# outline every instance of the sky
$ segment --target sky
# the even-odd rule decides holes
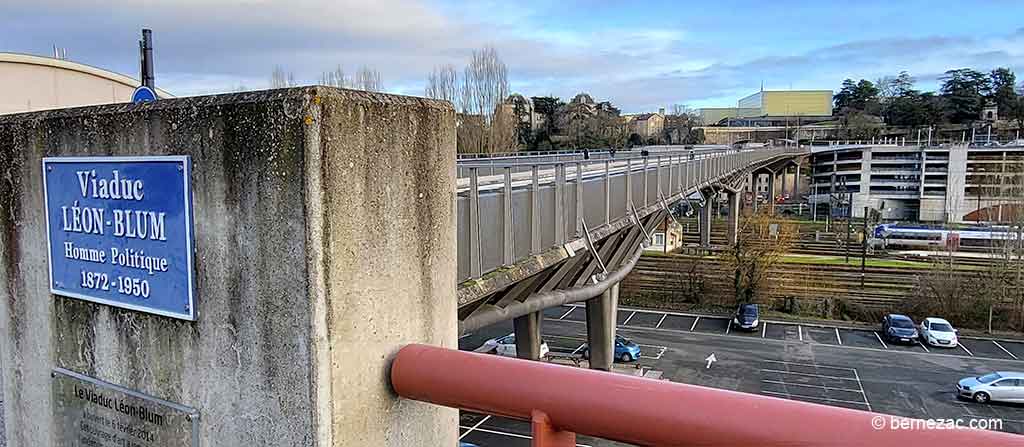
[[[0,51],[52,56],[54,44],[67,49],[68,59],[138,77],[137,42],[142,27],[154,30],[156,85],[179,96],[268,88],[274,66],[281,66],[303,84],[315,84],[323,72],[341,66],[350,73],[363,65],[379,70],[386,92],[423,96],[426,75],[439,64],[465,65],[475,49],[493,45],[508,67],[512,91],[528,96],[555,95],[567,101],[581,91],[612,102],[626,112],[644,112],[681,103],[693,107],[735,106],[738,99],[761,89],[838,89],[844,78],[872,79],[906,70],[918,80],[918,89],[934,90],[944,70],[967,67],[986,71],[1002,65],[1024,75],[1024,1],[856,1],[669,1],[613,2],[607,1],[287,0],[0,0]]]

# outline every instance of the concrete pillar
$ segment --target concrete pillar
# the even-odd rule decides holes
[[[781,170],[779,174],[780,184],[780,194],[785,195],[787,192],[788,165],[785,165]]]
[[[70,445],[59,433],[70,433],[80,413],[64,412],[58,402],[76,402],[74,396],[56,395],[52,371],[58,367],[189,407],[199,413],[194,439],[202,446],[456,446],[458,434],[457,410],[398,398],[391,390],[388,375],[392,356],[409,342],[457,347],[455,172],[455,114],[448,102],[320,87],[300,88],[162,100],[155,106],[110,105],[0,116],[0,165],[6,180],[0,182],[0,350],[7,443],[11,447]],[[50,294],[42,156],[110,156],[184,155],[192,158],[187,180],[192,191],[195,321],[183,320]],[[160,428],[100,406],[92,408],[102,418],[152,431]],[[113,242],[130,248],[137,241],[82,234],[82,243],[107,249]],[[145,198],[162,193],[159,184],[145,183]],[[177,251],[171,258],[173,268],[181,268]],[[165,437],[151,445],[172,445]]]
[[[615,284],[607,290],[600,296],[586,301],[586,312],[590,369],[610,371],[614,361],[614,345],[617,317],[617,309],[619,284]]]
[[[514,329],[516,344],[516,353],[518,358],[530,360],[539,360],[541,356],[540,348],[541,344],[541,323],[542,317],[540,312],[534,312],[514,319]]]
[[[709,194],[704,205],[700,210],[699,221],[699,227],[700,245],[703,247],[709,247],[711,244],[711,232],[713,216],[713,203],[715,196]]]
[[[734,245],[738,242],[738,237],[740,214],[740,194],[737,192],[730,191],[727,196],[728,202],[728,209],[727,242],[730,245]]]
[[[801,178],[801,163],[797,162],[795,169],[795,174],[793,190],[793,197],[799,200],[799,194]]]
[[[759,187],[761,179],[761,173],[751,174],[751,180],[752,200],[752,209],[754,213],[757,213],[759,206]]]

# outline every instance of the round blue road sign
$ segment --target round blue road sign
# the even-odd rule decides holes
[[[132,102],[134,103],[151,102],[156,100],[157,96],[153,90],[146,86],[139,86],[134,92],[132,98]]]

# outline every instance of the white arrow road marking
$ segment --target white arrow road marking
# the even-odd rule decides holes
[[[705,360],[707,363],[706,369],[710,368],[713,362],[717,361],[717,359],[714,353],[711,353]]]

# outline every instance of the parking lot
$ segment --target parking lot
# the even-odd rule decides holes
[[[953,390],[957,380],[995,370],[1024,370],[1024,341],[961,336],[961,348],[936,348],[919,344],[893,344],[884,340],[877,331],[861,328],[764,320],[755,332],[733,331],[726,317],[630,309],[619,309],[619,333],[640,343],[643,354],[638,366],[659,372],[662,378],[678,382],[910,417],[929,419],[999,419],[1004,432],[1024,433],[1024,406],[1008,404],[980,405],[956,399]],[[463,440],[483,447],[529,445],[529,423],[463,412],[461,425]],[[586,338],[585,312],[583,306],[566,306],[544,310],[543,338],[553,352],[578,353]],[[510,321],[464,336],[460,341],[460,349],[474,349],[488,339],[513,332]],[[579,445],[606,446],[623,445],[604,440],[579,437]],[[718,360],[711,368],[706,368],[705,358],[713,352]]]

